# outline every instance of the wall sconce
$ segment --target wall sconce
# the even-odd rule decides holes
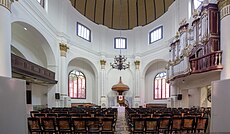
[[[105,66],[106,62],[104,59],[100,60],[101,68],[101,69],[105,69]]]
[[[137,69],[139,69],[140,65],[140,61],[139,60],[135,60],[137,61],[134,61],[135,67]]]

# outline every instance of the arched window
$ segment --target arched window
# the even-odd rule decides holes
[[[161,72],[157,74],[154,80],[154,84],[153,82],[154,86],[153,85],[154,89],[154,99],[165,99],[169,98],[170,94],[170,90],[169,85],[170,84],[166,83],[166,72]]]
[[[86,97],[86,80],[85,76],[82,72],[75,70],[74,70],[69,73],[68,81],[69,79],[69,84],[68,95],[73,99],[85,99]]]

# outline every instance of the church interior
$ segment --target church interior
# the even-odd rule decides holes
[[[113,133],[117,134],[140,133],[211,133],[230,132],[229,121],[230,106],[228,104],[230,93],[230,57],[229,33],[230,13],[230,0],[0,0],[0,64],[0,103],[2,107],[0,111],[0,133],[7,134],[37,134],[54,133],[60,134],[87,133]]]

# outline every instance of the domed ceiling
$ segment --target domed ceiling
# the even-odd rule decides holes
[[[175,1],[173,0],[70,0],[73,7],[77,10],[83,15],[95,23],[104,25],[112,29],[120,29],[124,30],[131,29],[138,26],[143,26],[152,22],[158,18],[162,15],[167,11],[169,6]]]

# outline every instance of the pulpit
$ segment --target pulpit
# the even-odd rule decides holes
[[[128,91],[129,89],[130,88],[126,85],[122,83],[122,80],[120,76],[120,79],[118,83],[119,84],[116,84],[112,86],[112,90],[118,92],[119,95],[117,97],[117,101],[120,105],[121,106],[125,106],[125,100],[124,95],[121,94],[125,91]]]

